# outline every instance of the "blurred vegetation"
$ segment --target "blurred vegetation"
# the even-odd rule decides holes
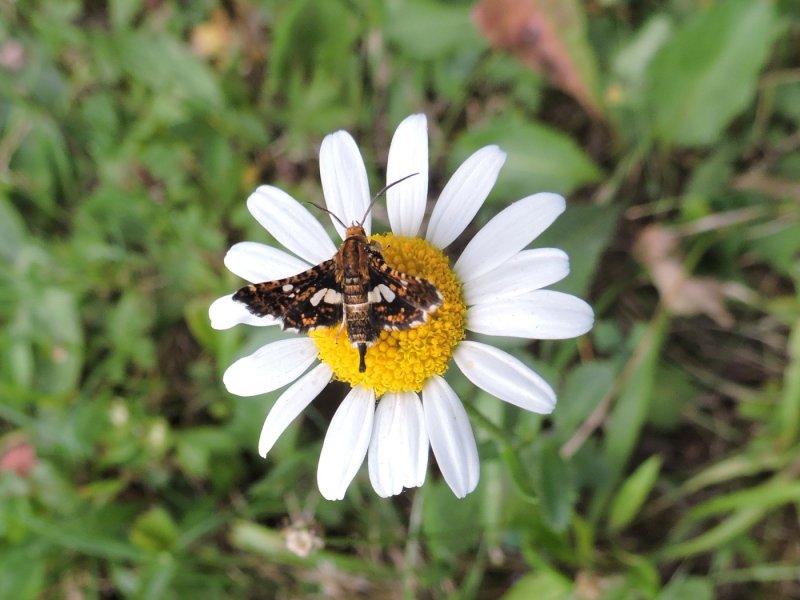
[[[0,5],[0,598],[240,598],[303,597],[675,599],[800,598],[800,301],[800,6],[792,0],[525,0],[492,17],[493,2],[369,0],[295,1],[33,0]],[[582,340],[514,347],[556,386],[560,403],[551,418],[522,413],[452,378],[471,415],[483,464],[478,490],[459,502],[431,467],[426,486],[387,501],[374,496],[363,468],[341,503],[320,500],[314,475],[322,437],[342,389],[324,395],[281,439],[266,463],[255,452],[261,423],[275,397],[239,398],[226,394],[220,375],[232,360],[275,334],[243,328],[217,333],[208,324],[208,304],[240,284],[221,264],[226,248],[239,239],[269,240],[247,213],[243,199],[259,183],[274,183],[302,199],[321,199],[316,153],[323,134],[345,127],[360,141],[374,189],[379,187],[392,130],[405,115],[420,111],[429,115],[433,194],[464,157],[485,143],[498,143],[510,157],[479,221],[521,196],[547,189],[568,195],[570,209],[536,245],[562,247],[570,253],[573,273],[559,288],[589,298],[598,316],[595,330]],[[326,546],[303,557],[289,547],[319,538]]]

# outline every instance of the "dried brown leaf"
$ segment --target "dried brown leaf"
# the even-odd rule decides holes
[[[693,277],[687,274],[682,265],[682,258],[675,235],[659,225],[650,225],[641,232],[634,245],[634,254],[641,264],[647,268],[665,306],[672,313],[678,315],[690,315],[705,314],[722,327],[728,328],[734,326],[734,319],[725,306],[726,285],[718,280],[706,277]]]
[[[597,99],[595,83],[596,75],[594,59],[586,39],[585,16],[577,0],[479,0],[473,11],[473,19],[486,39],[495,48],[509,52],[530,68],[549,77],[555,85],[574,97],[594,116],[602,118],[602,110]]]
[[[14,471],[23,478],[29,476],[36,463],[36,452],[34,446],[25,439],[15,438],[6,442],[5,447],[0,452],[0,471]]]
[[[217,8],[212,14],[209,20],[194,27],[191,34],[191,48],[201,57],[224,61],[228,58],[234,34],[232,23],[225,11]]]

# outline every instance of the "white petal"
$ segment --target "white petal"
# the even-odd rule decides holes
[[[404,488],[417,487],[423,485],[426,473],[428,450],[428,440],[422,407],[418,396],[412,392],[388,393],[383,396],[377,406],[368,460],[370,479],[377,494],[382,497],[399,494]]]
[[[486,273],[515,255],[546,229],[565,210],[565,200],[561,195],[550,193],[539,193],[513,203],[499,213],[480,229],[466,247],[453,268],[462,281],[467,281]]]
[[[318,264],[329,259],[335,254],[337,249],[320,223],[307,209],[285,192],[276,187],[264,185],[251,194],[247,201],[248,209],[257,221],[282,245],[311,264]]]
[[[227,369],[223,376],[223,382],[230,393],[242,396],[251,396],[265,393],[279,388],[295,380],[316,360],[317,348],[314,341],[306,337],[301,337],[269,343],[250,355],[237,360]]]
[[[465,409],[456,394],[443,378],[435,375],[426,382],[422,393],[422,397],[426,426],[430,439],[430,443],[438,465],[446,482],[458,498],[462,498],[474,490],[477,485],[480,473],[478,452],[475,440]]]
[[[271,246],[255,242],[240,242],[231,247],[224,259],[225,266],[234,274],[252,283],[272,281],[297,274],[308,269],[311,265],[289,254]]]
[[[559,249],[544,248],[540,249],[523,250],[491,271],[463,283],[463,294],[467,305],[471,305],[494,302],[500,299],[512,298],[550,285],[566,277],[569,272],[569,260],[566,253]]]
[[[589,331],[593,324],[593,311],[587,303],[576,297],[565,293],[548,290],[536,290],[519,297],[470,307],[467,312],[467,329],[482,334],[539,339],[565,339],[579,336]]]
[[[375,406],[374,392],[356,385],[344,399],[332,419],[325,437],[318,465],[317,479],[321,495],[329,500],[341,500],[363,461],[368,448],[373,425]]]
[[[293,420],[315,399],[328,383],[332,377],[332,370],[328,365],[321,363],[302,377],[288,388],[277,400],[269,412],[263,425],[259,440],[258,452],[264,459],[278,438]]]
[[[463,341],[458,345],[454,354],[454,360],[464,375],[477,386],[499,399],[535,413],[548,414],[553,411],[556,401],[555,392],[542,378],[513,356],[492,346],[472,341]]]
[[[480,149],[468,158],[456,171],[446,185],[431,214],[425,239],[440,248],[445,248],[461,234],[478,211],[494,185],[507,155],[498,146],[491,145]]]
[[[345,131],[338,131],[323,138],[320,150],[320,175],[327,208],[347,225],[359,222],[364,216],[370,201],[369,189],[366,170],[362,156],[353,138]],[[331,217],[334,226],[344,240],[345,230],[337,220]],[[371,231],[371,215],[367,215],[363,226],[368,236]]]
[[[259,317],[250,313],[245,304],[232,300],[232,293],[215,300],[209,307],[209,316],[212,328],[219,330],[229,329],[239,324],[244,324],[256,326],[266,326],[279,324],[279,321],[270,317]]]
[[[388,157],[386,180],[387,186],[414,173],[418,175],[391,187],[386,193],[388,217],[394,235],[412,237],[417,235],[424,216],[427,200],[428,178],[428,141],[426,115],[416,114],[408,117],[400,123],[392,139]]]

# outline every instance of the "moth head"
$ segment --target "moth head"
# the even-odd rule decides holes
[[[352,237],[362,238],[366,242],[367,238],[365,230],[361,224],[356,223],[346,228],[345,239],[354,238]]]

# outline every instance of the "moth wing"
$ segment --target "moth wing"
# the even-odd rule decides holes
[[[376,328],[383,330],[405,330],[414,328],[426,322],[429,316],[443,304],[443,299],[439,291],[430,281],[403,273],[387,265],[379,255],[372,254],[369,265],[370,289],[368,296],[370,303],[372,321]]]
[[[280,321],[283,330],[305,332],[321,327],[328,327],[338,324],[342,319],[342,295],[336,280],[335,260],[331,259],[299,274],[275,281],[253,284],[240,288],[233,296],[234,300],[245,304],[252,314],[263,317],[270,316]]]

